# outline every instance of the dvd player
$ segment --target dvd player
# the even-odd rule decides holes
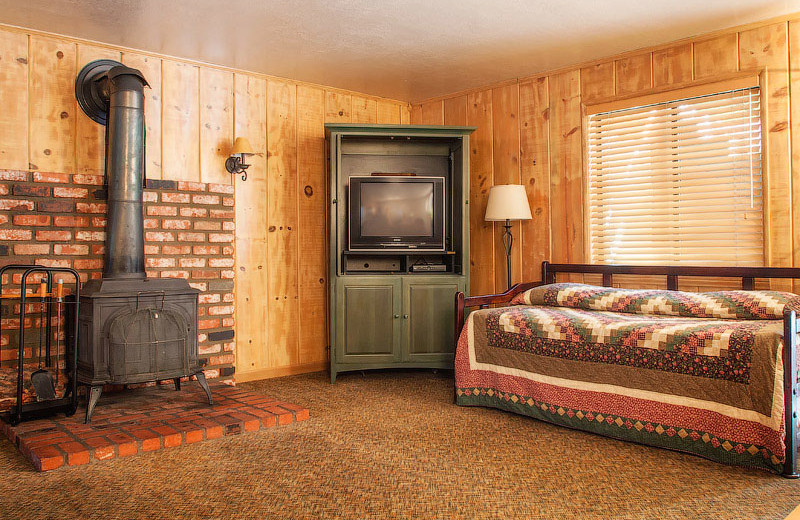
[[[422,264],[420,265],[411,265],[411,272],[446,272],[447,268],[445,264]]]

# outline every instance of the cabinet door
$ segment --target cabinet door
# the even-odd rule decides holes
[[[403,291],[404,355],[405,360],[414,362],[435,361],[445,361],[453,357],[454,327],[454,301],[456,292],[463,289],[463,281],[450,279],[445,281],[434,276],[423,279],[406,280]]]
[[[392,362],[400,359],[399,341],[400,337],[400,279],[388,280],[384,278],[374,277],[373,278],[357,279],[350,278],[340,279],[337,288],[337,299],[336,320],[337,325],[336,358],[337,363],[354,363],[363,364]]]

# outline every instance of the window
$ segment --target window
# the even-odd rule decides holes
[[[685,99],[589,115],[588,121],[589,233],[592,262],[607,264],[764,265],[762,194],[760,102],[759,86]]]

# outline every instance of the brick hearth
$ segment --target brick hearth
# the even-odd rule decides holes
[[[210,440],[276,426],[281,426],[309,419],[309,409],[220,383],[210,385],[215,402],[213,407],[208,406],[202,391],[194,381],[183,384],[182,391],[176,392],[171,385],[160,385],[121,392],[104,394],[90,425],[83,424],[83,407],[71,418],[60,416],[23,423],[14,427],[0,421],[0,427],[4,433],[38,471],[48,471],[62,467],[79,465]]]

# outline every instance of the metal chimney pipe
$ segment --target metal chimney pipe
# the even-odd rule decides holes
[[[103,274],[103,278],[145,278],[143,221],[144,147],[145,128],[144,121],[144,86],[148,85],[141,72],[111,60],[99,60],[86,65],[76,80],[76,96],[82,109],[95,121],[107,125],[106,136],[106,150],[107,202],[106,247]]]

